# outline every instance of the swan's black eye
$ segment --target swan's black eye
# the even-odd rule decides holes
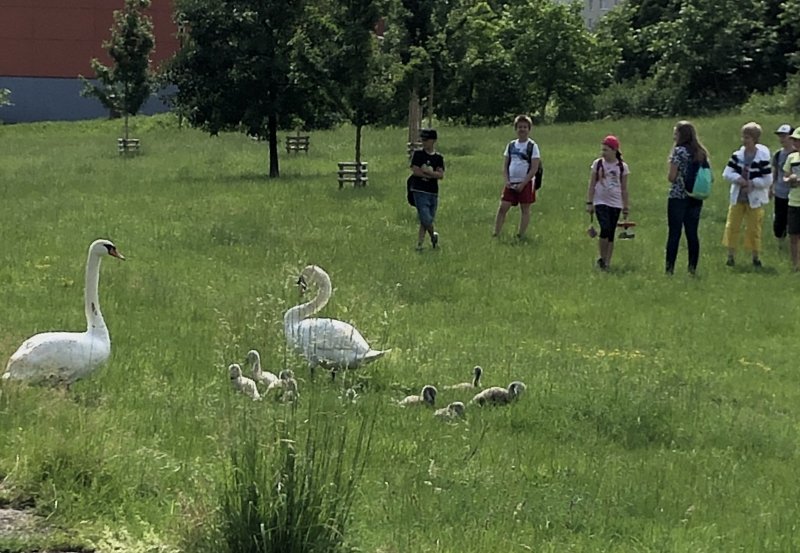
[[[104,244],[109,254],[113,254],[115,252],[115,248],[113,245],[109,244]]]

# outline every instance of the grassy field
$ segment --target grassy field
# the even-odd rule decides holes
[[[699,275],[687,276],[685,243],[673,278],[663,275],[667,186],[664,177],[674,121],[614,121],[533,129],[547,171],[528,241],[512,239],[519,213],[512,210],[500,240],[490,236],[499,193],[503,147],[514,136],[511,128],[439,128],[440,148],[448,164],[437,217],[442,249],[415,252],[416,215],[404,200],[407,166],[404,129],[366,130],[364,151],[371,168],[368,188],[337,190],[334,162],[352,159],[353,129],[312,133],[310,154],[281,158],[281,179],[268,181],[265,146],[240,135],[207,136],[160,117],[135,120],[144,155],[124,161],[115,153],[119,122],[0,126],[0,359],[4,362],[25,338],[39,331],[83,329],[83,274],[87,245],[98,236],[112,239],[129,261],[105,260],[100,278],[101,303],[114,345],[109,365],[68,391],[10,386],[0,387],[0,473],[6,498],[32,498],[38,510],[85,542],[124,542],[126,551],[188,550],[187,529],[210,523],[242,420],[262,428],[265,449],[274,441],[275,421],[289,416],[286,405],[248,402],[230,390],[226,364],[243,361],[248,349],[260,349],[265,369],[293,368],[301,378],[299,414],[314,402],[339,424],[357,429],[364,417],[376,417],[366,469],[356,499],[347,542],[367,553],[452,552],[800,552],[800,438],[800,385],[795,338],[800,332],[799,278],[772,239],[768,216],[764,231],[764,270],[753,272],[743,251],[738,268],[726,268],[722,238],[728,191],[720,179],[702,214]],[[361,390],[355,405],[338,399],[343,388],[321,377],[311,384],[303,360],[284,347],[282,313],[299,301],[294,282],[304,264],[320,264],[332,277],[335,294],[322,314],[354,322],[375,348],[393,348],[388,356],[349,378]],[[596,243],[587,237],[584,198],[590,165],[605,134],[617,133],[630,168],[631,218],[638,222],[636,240],[618,243],[612,273],[595,271]],[[466,423],[442,424],[426,410],[402,411],[390,402],[427,385],[467,381],[474,364],[483,365],[485,386],[524,380],[528,392],[511,408],[468,410]],[[717,176],[737,142],[741,116],[697,120]],[[767,144],[774,149],[773,117],[761,119]],[[22,550],[29,544],[0,539],[0,551]],[[442,391],[436,404],[470,397]]]

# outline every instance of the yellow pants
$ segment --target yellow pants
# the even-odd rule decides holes
[[[722,244],[731,249],[735,250],[738,246],[740,230],[743,219],[745,224],[745,231],[744,248],[755,253],[759,253],[761,248],[762,225],[764,216],[764,207],[752,208],[746,203],[737,203],[729,206]]]

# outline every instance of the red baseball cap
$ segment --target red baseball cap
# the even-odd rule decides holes
[[[603,139],[602,144],[608,146],[614,150],[619,151],[620,147],[620,142],[616,136],[612,135],[608,135]]]

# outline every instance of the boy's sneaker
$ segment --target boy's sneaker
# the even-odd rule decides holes
[[[726,266],[731,267],[735,266],[735,260],[734,258],[729,256],[727,259],[726,264]]]
[[[431,243],[433,248],[436,249],[438,245],[439,240],[439,236],[438,232],[434,232],[431,238]]]
[[[764,266],[759,258],[754,258],[752,262],[754,267],[756,268],[760,268]]]
[[[418,243],[415,248],[416,251],[422,251],[424,250],[424,246],[422,243]]]
[[[598,258],[596,263],[598,268],[599,269],[603,271],[607,270],[607,266],[603,259],[602,258]]]

